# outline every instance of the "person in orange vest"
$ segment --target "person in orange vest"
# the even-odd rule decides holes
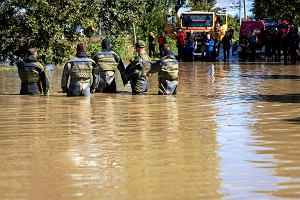
[[[158,38],[159,49],[160,53],[160,57],[163,57],[164,55],[164,46],[166,43],[166,39],[163,32],[162,34],[161,32],[161,34]]]

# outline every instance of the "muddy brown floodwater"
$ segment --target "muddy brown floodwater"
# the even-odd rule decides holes
[[[214,76],[209,75],[208,63],[180,63],[180,83],[177,96],[157,96],[157,77],[151,77],[148,95],[140,96],[132,96],[127,88],[118,85],[119,94],[94,94],[88,98],[82,97],[69,98],[60,93],[61,68],[54,68],[49,74],[51,84],[49,97],[40,96],[36,97],[18,95],[20,82],[16,71],[0,71],[0,199],[45,200],[108,199],[122,199],[126,200],[139,199],[147,200],[162,199],[263,199],[300,199],[300,65],[260,64],[216,63]]]

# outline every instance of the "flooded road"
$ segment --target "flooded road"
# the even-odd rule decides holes
[[[272,64],[228,64],[216,63],[214,77],[209,74],[209,63],[180,63],[180,83],[177,96],[157,96],[157,81],[155,76],[150,78],[149,94],[144,96],[133,96],[124,88],[119,85],[120,94],[95,94],[88,98],[81,97],[67,98],[60,91],[61,69],[55,69],[49,72],[50,82],[50,96],[44,97],[19,96],[20,81],[16,71],[0,71],[0,199],[47,200],[59,199],[63,200],[86,199],[147,199],[151,200],[158,199],[263,199],[300,199],[300,65],[286,66]]]

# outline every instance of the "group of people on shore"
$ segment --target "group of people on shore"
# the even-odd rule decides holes
[[[240,61],[255,61],[257,58],[257,50],[264,49],[263,54],[264,58],[269,61],[279,61],[284,60],[284,63],[295,63],[297,58],[297,49],[299,49],[299,38],[300,36],[298,30],[294,25],[289,30],[283,31],[276,27],[273,29],[267,29],[258,34],[252,29],[250,36],[243,32],[238,41],[233,42],[234,29],[229,29],[221,40],[217,37],[206,32],[198,33],[194,33],[193,30],[186,32],[180,29],[175,33],[176,37],[176,43],[178,50],[177,60],[191,62],[197,59],[201,61],[219,61],[219,53],[222,46],[223,53],[223,61],[226,62],[229,60],[230,54],[235,55],[238,53]],[[149,35],[149,54],[154,56],[155,48],[155,38],[152,32]],[[161,55],[163,45],[167,42],[163,33],[158,38],[158,43]]]
[[[255,61],[257,57],[256,50],[264,48],[264,54],[265,58],[269,61],[276,61],[278,62],[282,60],[282,55],[284,63],[290,62],[292,64],[296,64],[297,56],[297,50],[299,47],[299,40],[300,34],[299,36],[298,30],[295,26],[291,26],[289,30],[282,31],[277,27],[270,29],[266,30],[258,35],[253,29],[250,36],[248,36],[244,32],[240,37],[239,43],[241,48],[241,52],[240,53],[242,61],[247,61],[248,57],[250,58],[250,61]]]
[[[135,45],[136,55],[129,65],[125,66],[122,60],[117,53],[113,52],[110,48],[110,41],[106,38],[101,41],[102,50],[96,53],[92,58],[88,58],[87,49],[84,43],[77,44],[77,51],[75,57],[67,62],[64,66],[61,83],[62,92],[67,94],[67,96],[88,96],[92,93],[98,92],[103,93],[116,93],[117,91],[115,74],[117,70],[120,72],[124,87],[129,81],[132,89],[132,94],[146,94],[148,87],[148,78],[154,73],[158,73],[158,94],[163,95],[175,95],[177,90],[178,80],[178,62],[169,45],[163,45],[163,54],[160,60],[153,63],[145,51],[146,45],[144,41],[138,40]],[[27,54],[27,58],[17,63],[18,73],[21,80],[21,87],[20,94],[23,95],[27,94],[34,95],[40,94],[45,95],[49,95],[49,81],[43,65],[37,61],[38,54],[36,48],[29,48]]]
[[[229,51],[231,46],[233,35],[233,30],[229,30],[225,35],[221,41],[216,37],[206,32],[199,33],[195,33],[191,30],[186,33],[179,28],[177,35],[176,33],[177,38],[178,56],[178,60],[187,61],[193,61],[197,58],[202,61],[216,61],[219,55],[220,45],[222,45],[224,52],[224,61],[227,61],[229,57]]]
[[[215,61],[218,54],[218,49],[219,41],[214,38],[209,34],[205,32],[200,35],[197,33],[196,35],[192,30],[186,33],[182,30],[180,28],[177,33],[174,33],[177,39],[176,41],[176,45],[178,49],[178,53],[177,60],[180,61],[194,61],[195,55],[201,53],[200,60],[205,61]],[[148,34],[149,52],[150,57],[155,55],[155,37],[152,31]],[[162,33],[158,36],[157,40],[159,52],[159,56],[162,57],[164,53],[163,52],[163,47],[167,42],[165,35]]]

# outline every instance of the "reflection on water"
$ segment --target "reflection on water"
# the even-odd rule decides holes
[[[180,65],[180,83],[177,96],[157,96],[157,80],[155,76],[150,79],[149,95],[141,96],[133,96],[118,83],[118,89],[124,92],[117,94],[95,94],[87,98],[83,97],[67,98],[60,91],[61,69],[54,68],[49,73],[51,96],[41,97],[18,96],[20,83],[16,71],[0,71],[0,163],[0,199],[67,199],[227,199],[251,199],[300,198],[299,124],[299,106],[300,88],[296,86],[300,79],[300,70],[298,66],[284,66],[260,64],[243,65],[233,64],[215,64],[214,74],[211,74],[207,63],[185,63]]]

